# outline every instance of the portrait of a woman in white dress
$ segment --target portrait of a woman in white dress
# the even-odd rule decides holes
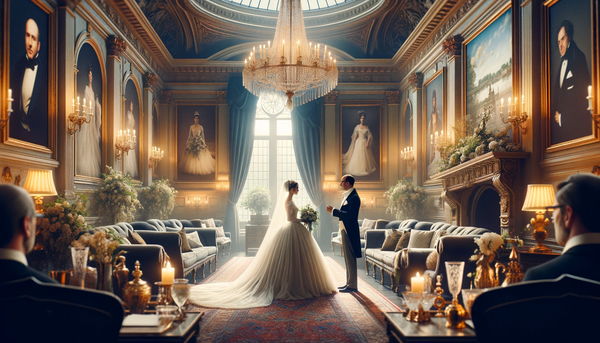
[[[180,170],[186,174],[199,175],[207,175],[215,172],[215,160],[212,155],[207,146],[203,126],[199,124],[200,118],[199,112],[195,111],[194,114],[194,124],[190,126],[187,140],[186,141],[184,154],[179,166]]]
[[[354,176],[366,176],[376,171],[377,165],[372,150],[373,136],[368,126],[367,127],[364,123],[367,114],[361,110],[358,113],[360,120],[360,124],[356,125],[352,134],[351,142],[347,152],[343,155],[342,162],[343,174],[351,174]]]
[[[125,174],[129,174],[132,179],[137,179],[139,174],[138,169],[138,158],[137,153],[138,145],[136,144],[136,148],[132,150],[127,154],[124,155],[124,166]],[[135,129],[136,130],[136,118],[134,114],[134,105],[132,99],[129,103],[129,107],[126,112],[125,123],[125,131],[128,130],[132,136]],[[139,138],[139,132],[136,131],[136,143]]]
[[[77,134],[76,140],[77,144],[76,149],[76,162],[77,174],[86,176],[97,177],[101,177],[101,150],[100,146],[101,140],[101,135],[102,115],[101,104],[98,96],[94,91],[93,86],[93,81],[94,75],[92,66],[90,63],[87,69],[88,82],[85,86],[83,95],[79,97],[86,100],[86,112],[90,114],[90,105],[92,116],[89,123],[85,123],[81,125],[81,129]]]

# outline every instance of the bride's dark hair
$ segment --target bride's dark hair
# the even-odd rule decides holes
[[[296,188],[297,186],[298,188],[298,182],[297,182],[293,180],[289,180],[287,181],[288,185],[288,191],[289,191]]]

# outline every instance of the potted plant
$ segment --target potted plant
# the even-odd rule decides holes
[[[271,206],[271,198],[269,190],[260,186],[258,186],[251,189],[242,203],[242,206],[252,212],[251,219],[251,223],[263,223],[268,221],[268,212]]]
[[[394,214],[397,220],[406,219],[418,219],[421,213],[426,197],[423,189],[404,179],[399,181],[396,185],[390,187],[384,194],[388,201],[386,212]]]

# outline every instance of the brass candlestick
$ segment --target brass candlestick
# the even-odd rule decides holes
[[[445,305],[446,302],[442,296],[443,290],[441,287],[442,274],[436,276],[436,281],[437,279],[435,293],[439,295],[434,299],[434,305],[437,309],[437,314],[436,312],[435,317],[444,317],[444,313],[443,313],[442,309]]]

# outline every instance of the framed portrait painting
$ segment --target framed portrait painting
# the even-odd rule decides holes
[[[102,162],[103,151],[102,142],[103,123],[104,85],[105,71],[104,66],[100,61],[97,48],[88,43],[84,43],[81,47],[77,56],[77,98],[74,102],[79,102],[86,105],[85,109],[88,114],[89,123],[84,123],[81,127],[75,134],[75,175],[99,178],[101,177],[103,163]]]
[[[428,81],[424,83],[425,104],[424,108],[425,112],[424,118],[425,122],[426,157],[425,161],[426,173],[427,179],[438,172],[440,159],[441,159],[439,151],[436,147],[441,140],[443,136],[449,134],[445,128],[446,119],[445,117],[446,109],[445,111],[444,80],[444,69],[441,69],[432,76]]]
[[[8,14],[10,32],[5,57],[8,56],[8,87],[11,91],[13,101],[8,134],[9,141],[13,144],[40,151],[50,152],[56,131],[53,123],[56,112],[56,72],[55,15],[52,9],[43,4],[26,0],[6,2],[9,9]]]
[[[140,141],[140,121],[142,116],[140,110],[141,109],[139,88],[136,82],[130,77],[126,82],[125,86],[124,105],[123,130],[127,131],[135,137],[135,148],[123,156],[123,173],[126,175],[130,175],[132,179],[136,180],[140,179]]]
[[[490,108],[492,114],[486,124],[487,131],[494,133],[504,130],[508,125],[503,123],[500,114],[501,99],[507,99],[513,97],[513,57],[512,34],[512,10],[509,4],[477,33],[463,43],[464,58],[465,90],[466,97],[465,102],[466,115],[464,129],[466,135],[470,135],[480,126],[484,108]],[[509,135],[512,135],[512,130],[510,130]]]
[[[177,181],[190,181],[207,182],[216,180],[217,135],[217,109],[216,104],[197,103],[199,104],[184,103],[186,104],[176,104],[177,136]]]
[[[341,169],[343,174],[350,174],[354,176],[356,181],[367,182],[381,181],[381,126],[382,120],[381,115],[382,107],[382,103],[366,103],[362,104],[342,103],[340,123],[341,129]]]
[[[588,86],[592,85],[592,62],[594,58],[592,51],[592,21],[591,17],[593,0],[554,0],[545,2],[546,46],[546,80],[545,84],[548,88],[546,92],[547,99],[546,108],[549,123],[548,146],[552,148],[560,148],[582,143],[588,140],[594,140],[593,123],[588,106]]]

